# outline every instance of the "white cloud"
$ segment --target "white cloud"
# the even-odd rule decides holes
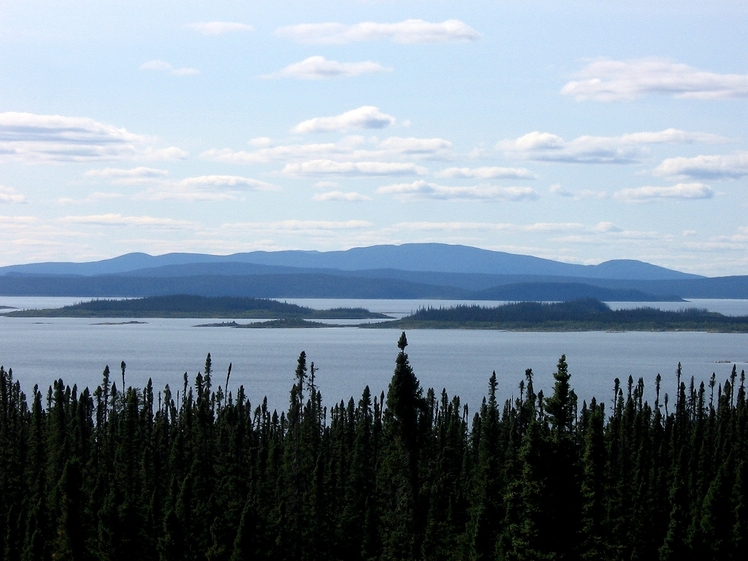
[[[373,222],[359,220],[339,221],[316,221],[294,220],[284,220],[286,221],[263,222],[252,222],[224,224],[222,228],[234,231],[238,230],[253,231],[275,231],[283,233],[290,231],[301,232],[331,231],[369,229],[375,226]]]
[[[248,143],[251,146],[259,148],[263,148],[267,147],[272,146],[273,142],[271,138],[267,137],[256,137],[249,140]]]
[[[92,169],[83,174],[87,177],[93,177],[109,179],[114,183],[123,184],[129,184],[149,182],[155,179],[163,178],[169,174],[168,170],[143,167],[129,169],[115,168]]]
[[[645,152],[647,145],[673,143],[681,144],[700,143],[716,143],[728,141],[723,137],[707,133],[683,131],[676,129],[668,129],[661,131],[626,134],[616,137],[582,136],[567,142],[561,137],[550,133],[535,131],[513,140],[505,140],[497,143],[496,148],[504,152],[507,157],[537,161],[547,161],[569,163],[629,163],[637,161]]]
[[[692,158],[680,157],[665,159],[655,170],[655,174],[660,176],[687,177],[706,179],[735,179],[748,175],[748,150],[727,155],[700,155]]]
[[[714,194],[713,190],[708,186],[701,183],[681,183],[674,186],[668,187],[646,186],[637,188],[625,189],[618,191],[613,195],[618,199],[634,202],[662,199],[684,199],[688,200],[713,198]]]
[[[250,191],[276,191],[280,189],[276,186],[266,182],[246,177],[222,175],[206,175],[186,178],[175,182],[160,182],[148,191],[136,194],[135,198],[141,200],[176,200],[188,202],[203,201],[222,201],[239,200],[239,193]]]
[[[139,226],[165,228],[175,228],[179,229],[194,226],[189,221],[166,218],[160,218],[148,216],[124,216],[120,214],[111,213],[107,214],[67,216],[57,219],[56,222],[67,224],[79,224],[105,226]]]
[[[323,159],[336,161],[373,160],[436,159],[449,157],[452,145],[449,141],[437,138],[423,139],[391,137],[380,141],[375,138],[366,139],[361,136],[348,136],[335,143],[315,143],[282,145],[264,148],[253,151],[234,151],[230,149],[211,149],[202,153],[201,157],[209,160],[248,164],[268,163],[274,161],[286,162],[313,159]]]
[[[12,227],[19,228],[32,227],[36,228],[41,224],[42,220],[34,216],[4,216],[0,215],[0,222],[4,228]]]
[[[153,149],[152,147],[148,147],[145,151],[143,155],[144,158],[150,160],[170,160],[185,159],[189,154],[185,151],[177,147],[171,147],[160,149]]]
[[[563,188],[560,184],[551,185],[550,192],[563,197],[571,198],[575,200],[602,199],[607,198],[608,195],[606,191],[585,190],[577,191],[573,191]]]
[[[258,149],[254,151],[234,151],[230,149],[211,149],[202,153],[201,157],[208,160],[247,164],[266,163],[273,161],[284,161],[323,157],[328,159],[341,158],[350,158],[365,141],[362,137],[347,137],[335,143],[317,143],[284,145]]]
[[[342,77],[356,77],[360,75],[392,71],[392,68],[387,68],[376,62],[369,61],[355,62],[341,62],[326,59],[322,56],[313,56],[301,61],[290,65],[278,71],[260,76],[267,79],[288,78],[311,80],[315,80]]]
[[[409,157],[416,156],[431,158],[438,158],[445,157],[452,151],[452,143],[446,140],[439,138],[417,138],[389,137],[379,143],[379,147],[391,153],[403,154]]]
[[[177,185],[189,187],[214,188],[227,188],[257,191],[271,191],[278,190],[278,187],[269,183],[255,179],[238,176],[218,175],[207,175],[187,178],[178,182]]]
[[[382,162],[338,162],[330,160],[319,159],[298,163],[288,163],[281,172],[287,175],[370,175],[378,176],[387,175],[405,175],[424,174],[428,170],[412,163]]]
[[[645,58],[625,61],[618,61],[607,59],[598,59],[585,66],[578,74],[579,80],[568,82],[561,90],[561,94],[573,96],[578,101],[586,100],[609,101],[634,100],[649,94],[671,95],[677,98],[712,99],[748,98],[748,74],[720,74],[699,70],[688,65],[659,58]]]
[[[378,188],[376,193],[383,194],[391,194],[403,200],[419,200],[426,199],[449,200],[507,200],[511,201],[530,200],[538,198],[537,194],[533,189],[525,187],[459,187],[443,186],[421,180],[413,182],[389,185]]]
[[[282,27],[276,30],[276,35],[281,37],[288,38],[300,43],[313,44],[342,44],[361,41],[390,40],[397,43],[443,43],[457,41],[472,41],[480,38],[480,34],[462,21],[453,19],[438,23],[427,22],[419,19],[411,19],[395,23],[386,23],[364,22],[352,25],[331,22],[315,24],[304,24]]]
[[[143,63],[139,68],[143,70],[164,71],[176,76],[188,76],[199,75],[200,71],[196,69],[187,67],[175,68],[169,63],[165,61],[156,59]]]
[[[541,233],[563,233],[572,232],[595,233],[617,233],[623,231],[611,222],[603,222],[590,226],[579,223],[540,223],[528,224],[473,222],[465,222],[453,221],[451,222],[402,222],[394,225],[392,229],[401,230],[428,231],[432,230],[443,231],[499,231]]]
[[[372,200],[371,197],[355,192],[330,191],[332,192],[320,193],[313,195],[313,200],[318,201],[334,201],[355,202],[368,201]]]
[[[27,202],[27,201],[24,195],[18,193],[15,189],[1,185],[0,186],[0,204],[22,204]]]
[[[490,179],[536,179],[536,175],[529,170],[525,168],[491,167],[468,168],[451,167],[436,173],[434,176],[442,178],[467,178]]]
[[[157,59],[153,59],[142,64],[139,68],[142,70],[171,71],[173,67],[170,63]]]
[[[167,187],[158,189],[154,189],[134,195],[132,199],[140,201],[163,201],[167,200],[191,203],[196,202],[215,202],[238,201],[241,199],[236,192],[226,191],[210,191],[174,185]]]
[[[75,199],[67,197],[60,198],[56,200],[56,204],[80,204],[93,203],[108,200],[123,198],[124,194],[116,193],[93,192],[87,197],[80,199]]]
[[[205,35],[219,35],[234,32],[248,32],[254,30],[253,26],[248,24],[236,22],[212,21],[214,22],[198,22],[186,24],[182,27],[190,29]]]
[[[98,122],[89,118],[42,115],[27,113],[6,112],[0,114],[0,160],[10,159],[31,162],[79,162],[141,158],[163,159],[166,155],[187,154],[183,151],[175,147],[163,149],[157,149],[150,145],[154,139],[132,133],[125,129]]]
[[[363,106],[336,116],[328,117],[319,117],[304,121],[295,126],[290,132],[301,134],[323,132],[345,132],[354,129],[380,129],[394,124],[396,121],[395,117],[386,114],[380,111],[377,107],[371,106]]]
[[[559,195],[565,197],[573,197],[574,193],[564,188],[559,184],[551,185],[550,190],[551,192]]]

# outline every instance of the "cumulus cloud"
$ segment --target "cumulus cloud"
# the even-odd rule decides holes
[[[27,201],[24,195],[18,193],[15,189],[1,185],[0,186],[0,204],[22,204],[27,202]]]
[[[417,43],[444,43],[458,41],[473,41],[480,38],[480,34],[464,22],[454,19],[438,23],[433,23],[418,19],[410,19],[395,23],[364,22],[352,25],[331,22],[315,24],[302,24],[278,28],[275,35],[306,44],[344,44],[354,42],[382,40],[389,40],[396,43],[412,44]]]
[[[146,167],[137,167],[135,168],[126,169],[118,168],[112,168],[94,169],[87,171],[84,175],[88,177],[117,178],[148,178],[163,177],[168,175],[168,170],[150,168]]]
[[[238,230],[251,231],[270,231],[287,232],[292,231],[300,233],[312,233],[323,231],[355,230],[373,228],[375,223],[359,220],[337,221],[317,221],[295,220],[283,220],[285,221],[261,222],[249,222],[225,224],[222,228],[234,231]]]
[[[300,123],[293,128],[291,132],[299,134],[303,134],[321,132],[345,132],[354,129],[380,129],[394,124],[396,121],[395,117],[386,114],[382,112],[375,106],[363,106],[336,116],[326,117],[319,117],[307,120]]]
[[[41,219],[35,216],[0,216],[0,223],[2,223],[4,228],[11,227],[17,227],[21,228],[26,227],[38,227],[42,221]]]
[[[737,179],[748,175],[748,151],[724,155],[700,155],[692,158],[680,157],[665,159],[655,170],[655,175],[678,177],[688,177],[704,179]]]
[[[713,198],[714,194],[713,190],[708,186],[701,183],[681,183],[674,186],[667,187],[647,186],[637,188],[625,189],[618,191],[613,195],[618,199],[634,202],[650,201],[660,199],[684,199],[688,200]]]
[[[80,204],[91,203],[122,198],[124,194],[107,192],[107,193],[97,191],[92,193],[86,197],[81,199],[75,199],[67,197],[60,198],[55,201],[59,204]]]
[[[383,162],[342,162],[320,159],[296,163],[288,163],[281,172],[286,175],[335,175],[364,176],[419,175],[426,173],[426,169],[411,163]]]
[[[229,149],[211,149],[202,153],[201,158],[208,160],[248,164],[267,163],[273,161],[284,161],[323,157],[329,159],[350,158],[365,141],[360,137],[349,137],[335,143],[316,143],[283,145],[258,149],[253,151],[236,151]]]
[[[288,162],[293,161],[297,162],[312,159],[320,159],[349,162],[359,160],[369,161],[426,159],[430,160],[450,157],[452,144],[446,140],[437,138],[427,139],[390,137],[381,141],[375,138],[367,139],[361,136],[347,136],[337,142],[279,145],[251,151],[236,151],[229,149],[211,149],[202,153],[201,158],[209,160],[248,164],[268,163],[274,161]]]
[[[139,226],[173,229],[179,229],[194,226],[189,221],[166,218],[162,218],[147,216],[126,216],[116,213],[107,213],[109,214],[67,216],[57,219],[56,222],[67,224],[79,224],[103,226]]]
[[[402,154],[411,157],[416,156],[434,159],[445,157],[452,151],[452,143],[444,139],[439,138],[389,137],[379,143],[379,147],[390,153]]]
[[[608,195],[606,191],[584,190],[576,191],[572,191],[564,188],[558,184],[550,186],[550,192],[563,197],[571,198],[575,200],[602,199],[607,198]]]
[[[355,192],[330,191],[332,192],[320,193],[313,195],[313,200],[318,201],[333,201],[354,202],[371,201],[371,197]]]
[[[467,178],[490,179],[537,179],[536,175],[529,170],[525,168],[491,167],[468,168],[451,167],[436,173],[434,176],[442,178]]]
[[[272,146],[273,142],[271,138],[267,137],[256,137],[249,140],[248,143],[249,145],[254,147],[261,148]]]
[[[254,30],[253,26],[248,24],[236,22],[212,21],[214,22],[197,22],[183,25],[183,27],[193,30],[204,35],[220,35],[233,32],[248,32]]]
[[[159,149],[155,149],[149,146],[143,153],[143,158],[150,160],[172,160],[185,159],[189,154],[185,151],[177,147],[171,147]]]
[[[101,178],[106,179],[116,184],[132,184],[147,183],[156,179],[160,179],[165,177],[169,174],[168,170],[143,167],[130,168],[132,169],[112,168],[93,169],[83,173],[87,177]]]
[[[716,143],[728,141],[724,137],[706,133],[684,131],[670,128],[662,131],[625,134],[617,137],[582,136],[568,141],[553,133],[535,131],[515,139],[497,142],[496,148],[504,152],[506,156],[519,159],[568,163],[631,163],[637,161],[645,152],[649,144],[667,144]]]
[[[449,200],[506,200],[510,201],[529,200],[539,198],[534,189],[523,187],[492,187],[488,186],[472,187],[458,187],[444,186],[419,180],[411,183],[405,183],[383,186],[377,189],[378,194],[391,194],[402,200],[419,200],[426,199]]]
[[[431,231],[429,230],[448,231],[503,231],[537,233],[565,233],[572,232],[595,233],[615,233],[623,231],[611,222],[601,222],[595,225],[586,225],[579,223],[539,223],[529,224],[450,221],[452,222],[402,222],[394,225],[393,229],[400,230]]]
[[[226,187],[235,189],[265,191],[269,191],[278,190],[278,187],[266,182],[250,178],[238,176],[220,175],[207,175],[187,178],[178,182],[178,185],[193,187],[214,188],[222,188]]]
[[[278,71],[260,77],[268,79],[289,78],[309,80],[316,80],[343,77],[356,77],[360,75],[392,71],[394,69],[385,67],[378,63],[370,61],[354,62],[342,62],[326,59],[322,56],[313,56],[301,61],[290,65]]]
[[[119,128],[87,118],[12,112],[0,113],[0,161],[10,159],[31,162],[77,162],[142,158],[162,159],[167,156],[187,154],[178,148],[156,149],[151,144],[153,140],[145,136],[132,133],[123,128]]]
[[[561,94],[572,96],[579,101],[587,100],[606,101],[624,101],[637,99],[649,94],[671,95],[677,98],[712,99],[748,98],[748,74],[720,74],[699,70],[688,65],[659,58],[645,58],[625,61],[618,61],[607,59],[599,59],[591,62],[578,73],[578,80],[568,82],[561,90]]]
[[[280,189],[276,186],[266,182],[246,177],[225,175],[207,175],[186,178],[175,182],[160,182],[150,190],[136,195],[135,199],[152,200],[178,200],[187,202],[204,201],[219,201],[238,200],[241,192],[260,191],[276,191]]]
[[[169,63],[165,61],[156,59],[143,63],[140,67],[141,70],[147,70],[168,72],[169,73],[176,76],[192,76],[201,74],[199,70],[192,68],[185,67],[175,68]]]

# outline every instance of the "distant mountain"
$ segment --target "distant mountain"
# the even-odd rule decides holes
[[[679,298],[727,298],[748,299],[748,277],[726,277],[655,281],[588,279],[581,282],[572,278],[532,276],[499,276],[472,274],[420,273],[403,271],[379,270],[377,276],[368,272],[338,272],[334,274],[324,274],[295,268],[293,273],[255,274],[234,274],[167,276],[143,276],[135,274],[82,276],[64,275],[28,275],[16,273],[0,275],[0,295],[17,296],[129,297],[186,294],[208,296],[236,296],[260,298],[338,298],[441,299],[526,301],[557,301],[591,297],[607,301],[673,301]]]
[[[327,252],[305,251],[252,252],[221,256],[202,254],[176,253],[154,256],[141,253],[133,253],[110,259],[87,263],[56,262],[9,266],[0,268],[0,274],[76,275],[83,276],[130,274],[140,271],[139,276],[186,276],[211,274],[270,274],[288,272],[272,268],[286,268],[325,270],[345,272],[387,269],[403,271],[461,274],[549,276],[589,279],[656,280],[680,280],[704,278],[635,260],[615,260],[592,266],[570,264],[524,255],[485,250],[467,246],[440,244],[406,244],[402,245],[382,245]],[[241,264],[270,267],[262,273],[258,270],[241,272]],[[154,269],[169,267],[158,273]],[[226,273],[216,272],[221,266]]]
[[[613,260],[592,266],[563,263],[541,258],[446,244],[407,244],[399,246],[383,245],[328,252],[307,251],[253,252],[223,256],[203,254],[177,253],[153,256],[142,253],[133,253],[110,259],[86,263],[43,263],[0,267],[0,295],[108,297],[189,294],[207,296],[239,296],[261,298],[408,298],[557,301],[591,297],[607,301],[651,301],[684,298],[748,298],[748,276],[708,278],[672,270],[636,260]]]
[[[222,296],[264,298],[341,298],[386,299],[469,299],[471,295],[469,291],[447,286],[437,286],[390,279],[375,279],[315,274],[220,275],[216,276],[149,277],[113,275],[82,276],[9,274],[0,277],[0,295],[11,296],[69,296],[92,297],[136,297],[186,294],[204,296]]]

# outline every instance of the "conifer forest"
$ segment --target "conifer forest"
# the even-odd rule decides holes
[[[644,399],[644,380],[615,380],[612,394],[579,404],[564,355],[559,359],[550,396],[535,391],[532,370],[526,370],[518,388],[500,388],[514,397],[502,401],[495,374],[487,380],[487,394],[477,411],[468,411],[457,396],[422,389],[406,355],[407,338],[403,332],[388,393],[373,396],[368,388],[346,402],[325,404],[315,378],[315,365],[300,354],[286,412],[269,411],[266,401],[251,404],[242,387],[232,388],[230,372],[214,372],[209,354],[201,373],[180,388],[126,387],[126,364],[117,371],[104,370],[102,384],[91,391],[57,380],[49,390],[22,388],[10,369],[0,368],[0,554],[4,560],[369,560],[683,560],[742,560],[748,558],[748,406],[743,373],[734,369],[728,379],[698,384],[683,378],[678,368],[676,396],[661,393],[659,374],[654,381],[653,404]]]

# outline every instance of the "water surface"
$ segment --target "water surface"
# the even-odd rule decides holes
[[[318,369],[318,381],[326,404],[359,396],[367,383],[375,394],[386,390],[394,368],[399,331],[346,328],[308,329],[259,329],[197,328],[205,319],[145,319],[145,323],[125,324],[126,318],[102,325],[107,320],[70,318],[0,318],[0,364],[12,369],[28,392],[35,383],[44,388],[60,376],[68,383],[92,387],[100,383],[103,367],[109,365],[118,381],[120,361],[127,363],[127,385],[142,386],[151,377],[157,389],[167,384],[180,389],[185,371],[191,378],[202,369],[207,353],[212,353],[216,385],[223,385],[228,362],[233,362],[231,389],[243,384],[255,405],[267,394],[270,406],[285,409],[298,355],[303,350]],[[582,400],[594,396],[610,403],[614,378],[643,377],[651,392],[657,372],[664,376],[664,390],[673,395],[676,365],[681,361],[685,376],[707,381],[713,371],[722,382],[736,363],[741,370],[748,361],[748,335],[689,332],[621,332],[545,333],[455,330],[414,330],[408,332],[410,362],[423,387],[460,395],[474,411],[485,394],[488,377],[496,370],[501,400],[515,395],[526,368],[534,369],[537,387],[549,391],[552,386],[552,373],[561,354],[566,354],[573,385]],[[412,301],[317,301],[315,307],[362,305],[373,310],[407,314]],[[10,305],[7,298],[0,298],[0,305]]]

